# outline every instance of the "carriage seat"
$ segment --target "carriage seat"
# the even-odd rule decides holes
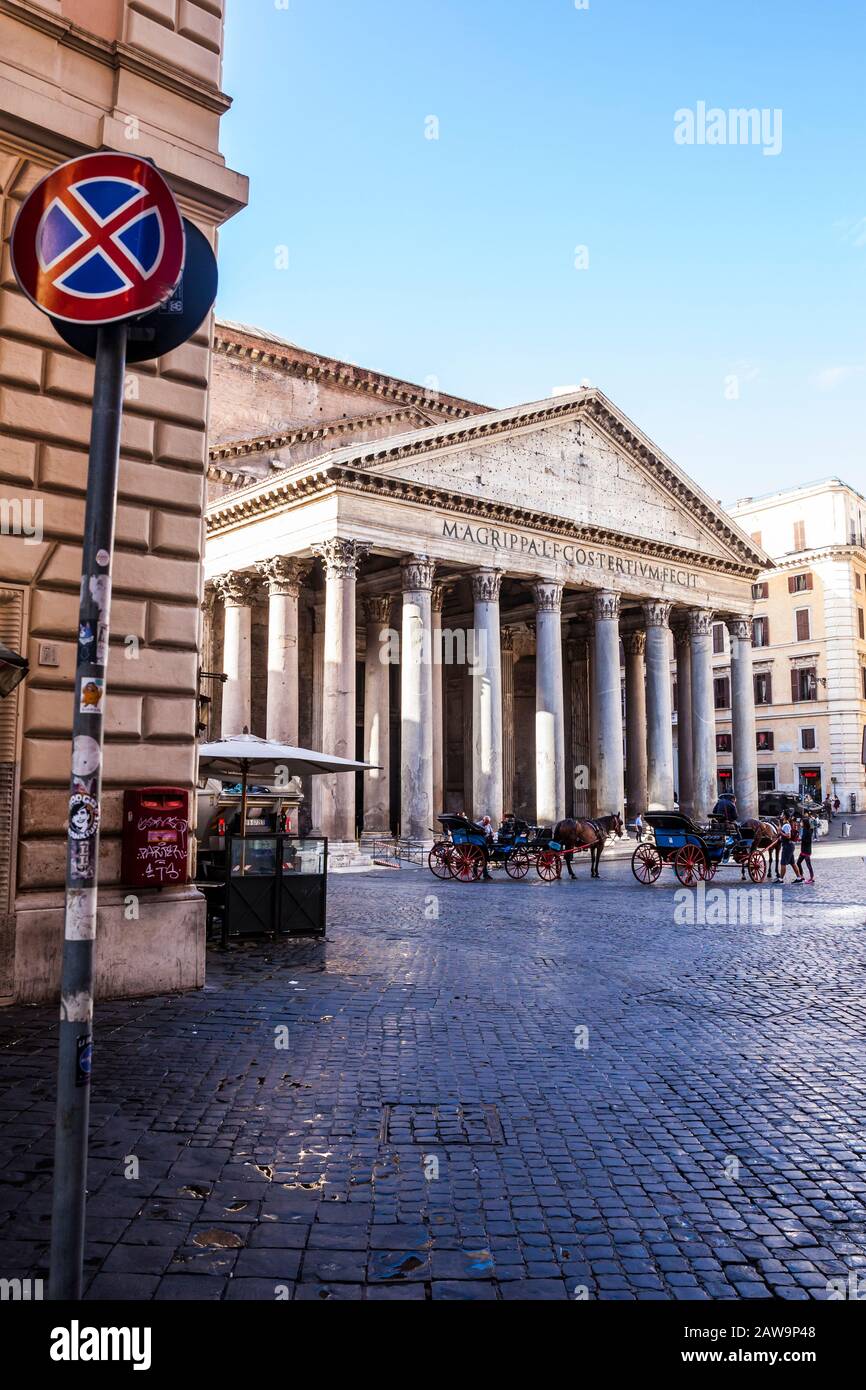
[[[485,836],[485,829],[480,825],[471,821],[468,817],[453,813],[440,814],[437,818],[444,831],[453,834],[456,830],[464,833]]]

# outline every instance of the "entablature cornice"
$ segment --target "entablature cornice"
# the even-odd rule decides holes
[[[424,413],[419,406],[406,406],[390,411],[344,418],[311,426],[299,426],[248,438],[228,441],[212,447],[209,452],[210,461],[217,466],[222,462],[280,450],[318,439],[324,440],[335,435],[342,435],[360,430],[394,423],[412,416],[418,417]]]
[[[780,572],[803,571],[813,564],[825,560],[841,559],[848,561],[857,560],[866,565],[866,547],[853,543],[844,544],[838,543],[829,546],[812,549],[789,556],[778,557],[774,561],[773,570],[765,570],[761,572],[761,577],[771,578]]]
[[[487,407],[365,369],[332,358],[322,357],[286,343],[260,338],[217,321],[214,332],[214,351],[223,356],[273,368],[293,377],[323,383],[334,383],[345,389],[366,393],[408,407],[431,411],[439,418],[457,419],[487,412]]]
[[[753,581],[758,571],[757,565],[728,560],[661,541],[638,537],[610,528],[578,524],[574,520],[385,475],[332,464],[321,469],[260,484],[214,501],[207,509],[208,536],[220,535],[295,506],[313,496],[338,492],[367,494],[473,518],[547,533],[573,541],[620,549],[629,553]]]

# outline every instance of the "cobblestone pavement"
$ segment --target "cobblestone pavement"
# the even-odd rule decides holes
[[[866,874],[860,854],[820,861],[817,887],[785,887],[783,909],[765,897],[763,922],[683,925],[674,921],[678,884],[668,872],[654,889],[635,884],[627,862],[604,862],[596,884],[581,863],[578,882],[440,883],[419,867],[331,879],[328,942],[261,944],[209,957],[208,987],[197,993],[98,1007],[88,1217],[88,1298],[161,1299],[593,1299],[827,1298],[829,1279],[866,1278]],[[2,1276],[46,1274],[56,1034],[53,1009],[17,1008],[0,1013],[2,1056]]]

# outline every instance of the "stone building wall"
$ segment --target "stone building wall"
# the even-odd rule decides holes
[[[0,270],[0,498],[39,515],[39,537],[0,535],[0,589],[25,596],[28,617],[22,638],[32,669],[18,699],[18,757],[14,778],[18,825],[18,861],[12,864],[0,959],[9,960],[0,994],[28,1001],[53,996],[59,974],[76,627],[93,366],[64,347],[49,322],[16,290],[7,241],[20,202],[45,172],[65,158],[105,147],[153,158],[171,181],[182,209],[214,243],[219,225],[246,203],[246,181],[226,168],[218,148],[219,119],[229,103],[219,90],[223,0],[49,0],[45,3],[5,3],[0,17],[0,183],[3,243]],[[193,888],[142,894],[139,920],[126,920],[119,880],[122,791],[126,787],[161,783],[194,787],[210,340],[210,322],[188,344],[158,361],[129,369],[125,394],[108,675],[96,988],[104,996],[200,985],[203,975],[203,903]]]

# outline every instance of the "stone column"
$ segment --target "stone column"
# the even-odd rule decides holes
[[[572,814],[579,818],[586,818],[592,815],[591,798],[590,707],[588,662],[589,658],[589,644],[586,637],[576,636],[567,645],[571,685],[571,711],[572,733],[571,742],[572,762],[569,771],[572,781]]]
[[[313,608],[312,732],[311,748],[323,752],[324,635],[325,631],[325,618],[324,605],[321,598]],[[323,778],[318,776],[309,777],[310,797],[311,833],[322,836],[324,800],[322,789]]]
[[[434,584],[431,593],[431,623],[433,668],[432,673],[432,773],[433,823],[434,833],[439,834],[440,827],[435,817],[444,812],[444,676],[442,662],[442,617],[446,586],[442,584]]]
[[[596,815],[622,814],[624,789],[622,704],[620,673],[619,629],[620,595],[614,591],[600,590],[594,596],[594,654],[592,679],[593,697],[593,734],[597,783],[595,799]]]
[[[501,652],[500,641],[499,595],[502,578],[502,571],[486,568],[471,574],[474,608],[474,630],[472,674],[473,714],[473,805],[475,818],[488,813],[496,827],[501,823],[503,807]]]
[[[648,808],[646,690],[644,660],[646,634],[642,629],[624,633],[622,639],[625,653],[626,749],[627,809],[630,818]]]
[[[403,608],[402,613],[401,668],[401,836],[430,843],[436,830],[433,802],[433,734],[432,627],[432,585],[435,565],[425,554],[402,560]]]
[[[367,544],[347,539],[333,538],[313,547],[314,553],[322,558],[325,568],[325,614],[322,695],[322,752],[353,760],[356,753],[356,584],[358,563],[370,551]],[[355,777],[348,772],[320,777],[322,801],[322,830],[337,846],[355,841]]]
[[[677,747],[678,769],[677,785],[680,811],[691,817],[694,811],[693,768],[692,674],[690,629],[687,621],[678,623],[673,629],[676,649],[677,695]]]
[[[269,597],[268,626],[268,665],[266,734],[269,739],[297,746],[299,741],[298,602],[301,583],[308,572],[308,566],[301,564],[297,559],[278,556],[258,563],[256,567],[267,585]]]
[[[565,752],[561,617],[562,585],[540,580],[534,584],[536,612],[536,814],[539,825],[553,825],[565,815]]]
[[[366,629],[364,708],[364,759],[377,766],[364,773],[363,831],[380,835],[390,833],[390,669],[391,644],[388,640],[391,620],[392,597],[388,594],[367,597],[364,601]]]
[[[514,693],[514,634],[511,628],[505,627],[500,632],[502,685],[502,743],[503,811],[513,813],[515,804],[515,716]]]
[[[712,610],[690,610],[689,617],[692,657],[693,805],[693,815],[696,821],[705,823],[717,797],[717,772],[712,653]]]
[[[229,573],[214,577],[214,590],[225,606],[223,667],[228,679],[223,685],[221,735],[225,738],[249,730],[251,715],[251,608],[255,588],[252,576],[241,573]]]
[[[733,780],[739,818],[745,819],[758,817],[758,799],[756,730],[752,660],[752,620],[747,617],[737,617],[727,621],[731,642],[731,693],[733,749]]]
[[[643,607],[646,632],[646,703],[648,807],[652,810],[670,810],[673,806],[673,761],[669,618],[672,604],[667,601],[654,600],[644,602]]]

